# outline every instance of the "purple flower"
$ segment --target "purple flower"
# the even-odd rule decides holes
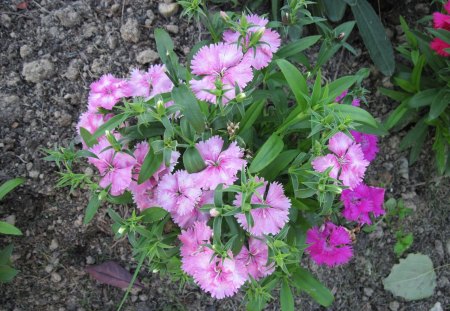
[[[344,209],[342,213],[345,218],[350,221],[355,221],[361,224],[371,224],[370,214],[376,217],[384,214],[385,212],[383,208],[384,196],[385,188],[370,187],[361,183],[353,190],[347,189],[343,190],[340,200],[344,203]]]
[[[172,82],[166,74],[165,70],[165,66],[161,65],[154,65],[149,68],[147,72],[142,71],[137,69],[133,69],[130,76],[129,83],[131,91],[131,96],[136,97],[143,97],[147,100],[152,98],[158,94],[170,92],[174,86]]]
[[[248,241],[249,247],[248,249],[244,244],[239,254],[236,256],[236,260],[240,261],[246,268],[248,273],[253,279],[258,280],[273,273],[275,269],[274,264],[268,264],[268,247],[265,241],[254,237],[250,237]]]
[[[102,76],[99,80],[91,84],[89,97],[88,100],[88,110],[92,112],[96,112],[100,107],[105,109],[110,110],[123,98],[130,96],[131,91],[129,85],[125,80],[117,78],[110,74],[107,74]]]
[[[365,159],[370,162],[370,161],[374,160],[379,150],[377,145],[378,139],[377,135],[361,133],[356,131],[351,130],[350,132],[354,138],[356,143],[360,144]]]

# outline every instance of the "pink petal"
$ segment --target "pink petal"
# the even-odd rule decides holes
[[[335,153],[338,157],[342,157],[346,153],[347,149],[355,142],[352,139],[342,132],[339,132],[329,139],[328,149]]]

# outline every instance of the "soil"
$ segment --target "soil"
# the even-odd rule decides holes
[[[44,161],[41,149],[67,146],[76,138],[75,127],[78,117],[85,109],[89,84],[106,72],[125,77],[132,67],[143,68],[156,61],[153,31],[156,27],[166,28],[174,39],[177,53],[182,60],[202,34],[197,27],[180,18],[180,12],[166,18],[159,13],[157,0],[83,0],[77,1],[47,0],[25,1],[1,1],[0,13],[0,182],[19,176],[26,177],[26,183],[0,203],[0,219],[7,218],[25,233],[22,237],[0,237],[1,246],[14,242],[13,263],[20,272],[12,283],[0,285],[0,310],[115,310],[125,291],[93,281],[83,269],[88,265],[114,259],[132,272],[136,265],[127,241],[114,241],[110,221],[103,208],[89,225],[81,224],[89,193],[55,188],[57,169],[55,165]],[[414,242],[408,253],[419,252],[430,256],[435,267],[448,264],[450,256],[450,181],[436,176],[431,155],[431,143],[426,147],[417,163],[408,167],[408,153],[399,149],[399,142],[406,133],[401,131],[382,138],[378,157],[371,166],[368,176],[368,184],[386,186],[388,198],[403,199],[406,206],[415,211],[402,222],[382,223],[374,233],[358,235],[354,259],[346,266],[334,269],[317,267],[305,258],[304,264],[335,293],[336,299],[330,310],[429,310],[434,306],[436,311],[450,309],[450,271],[444,268],[437,270],[437,286],[433,297],[417,301],[405,301],[384,290],[382,282],[398,259],[394,254],[395,232],[400,228],[414,234]],[[182,288],[171,280],[143,270],[138,277],[146,288],[132,294],[124,310],[244,310],[242,294],[219,301],[212,299],[192,283]],[[382,7],[384,21],[394,42],[402,40],[397,25],[399,12],[410,20],[429,12],[428,1],[406,1],[409,5],[393,4],[389,1],[387,7]],[[342,51],[329,65],[326,74],[330,77],[355,72],[362,66],[371,66],[363,46],[357,37],[352,37],[353,43],[362,54],[356,57]],[[365,87],[373,93],[369,97],[369,110],[382,120],[396,104],[379,95],[375,89],[381,85],[389,86],[389,81],[374,70]],[[311,299],[303,295],[295,299],[300,310],[324,310]],[[275,299],[266,310],[279,310],[279,303]]]

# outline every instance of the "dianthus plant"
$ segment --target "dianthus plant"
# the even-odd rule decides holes
[[[217,299],[233,296],[240,291],[244,292],[249,308],[260,309],[272,298],[271,290],[281,287],[281,305],[288,310],[293,302],[293,294],[302,291],[309,293],[322,305],[329,306],[333,299],[331,292],[323,286],[303,267],[309,258],[316,264],[332,267],[345,264],[352,260],[355,235],[363,225],[371,224],[374,218],[383,214],[384,189],[364,184],[364,178],[367,168],[378,152],[377,139],[384,132],[377,121],[362,107],[356,95],[361,93],[360,83],[368,71],[362,70],[353,76],[346,76],[330,82],[310,63],[302,73],[293,63],[305,48],[296,41],[283,46],[278,32],[268,27],[268,19],[255,15],[230,16],[222,12],[222,23],[226,26],[221,42],[199,44],[194,47],[185,67],[179,64],[171,38],[162,30],[155,30],[156,43],[163,64],[156,64],[145,70],[132,68],[128,77],[120,78],[108,73],[91,84],[86,112],[81,115],[77,129],[81,138],[80,151],[70,153],[73,159],[84,157],[96,169],[93,177],[73,173],[71,163],[65,162],[70,171],[63,174],[64,184],[70,184],[71,177],[92,190],[92,197],[86,212],[86,222],[92,219],[101,202],[128,205],[132,214],[123,215],[111,208],[107,211],[115,223],[113,227],[117,237],[128,237],[140,266],[166,274],[177,280],[194,282],[206,293]],[[308,42],[320,39],[316,36]]]

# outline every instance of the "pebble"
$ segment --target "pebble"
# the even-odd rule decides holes
[[[124,41],[136,43],[139,42],[141,32],[140,34],[139,24],[137,20],[135,19],[129,19],[120,29],[121,36]]]
[[[69,28],[72,27],[79,25],[81,21],[81,18],[79,14],[70,6],[60,10],[56,10],[55,14],[60,21],[60,23],[64,26]]]
[[[55,283],[57,283],[61,281],[62,279],[62,278],[58,273],[54,272],[51,275],[51,281]]]
[[[67,127],[71,125],[72,120],[72,116],[66,112],[63,112],[62,114],[57,120],[58,125],[62,127]]]
[[[90,167],[86,167],[84,171],[84,175],[85,174],[88,176],[92,176],[94,172],[92,168]]]
[[[81,64],[79,60],[77,59],[75,59],[70,62],[66,72],[65,75],[65,77],[71,81],[75,81],[78,77]]]
[[[364,288],[364,293],[367,297],[371,297],[374,291],[373,289],[369,288]]]
[[[10,215],[8,216],[3,220],[6,222],[12,225],[15,225],[16,220],[16,216],[14,215]]]
[[[389,303],[389,309],[392,311],[397,311],[399,309],[400,305],[397,301],[391,301],[393,302]]]
[[[54,267],[52,267],[54,266],[50,264],[45,267],[45,272],[47,273],[51,273],[52,272]]]
[[[22,59],[23,59],[29,56],[33,51],[31,47],[27,45],[24,45],[20,47],[19,53]]]
[[[0,17],[0,24],[7,28],[9,28],[11,25],[11,19],[9,15],[5,14],[1,14]]]
[[[445,288],[449,286],[450,285],[450,281],[447,277],[443,276],[440,278],[439,279],[437,283],[437,286],[440,288]]]
[[[52,239],[51,243],[49,247],[50,250],[52,251],[56,250],[59,246],[59,245],[56,239]]]
[[[151,49],[146,49],[138,54],[136,57],[137,62],[141,64],[147,64],[152,63],[158,59],[159,59],[159,54]]]
[[[166,25],[165,27],[168,32],[174,34],[178,34],[179,30],[179,27],[176,25],[168,24],[170,25]]]
[[[448,255],[450,255],[450,237],[448,240],[447,238],[446,245],[446,250]]]
[[[159,13],[163,16],[167,18],[172,16],[176,14],[179,8],[179,7],[178,3],[159,3],[158,8]]]
[[[435,305],[428,311],[443,311],[443,310],[442,306],[440,302],[436,302]]]
[[[445,255],[444,250],[443,244],[442,241],[438,240],[435,240],[435,247],[436,251],[439,256],[439,257],[444,258]]]
[[[398,159],[399,165],[398,173],[399,173],[401,177],[407,180],[409,180],[409,165],[408,160],[404,157],[402,157]]]
[[[25,63],[23,67],[22,74],[26,80],[30,82],[37,83],[48,79],[52,77],[55,73],[55,69],[53,63],[46,59],[40,59],[42,60],[37,60],[29,63]]]
[[[95,263],[95,259],[91,256],[87,256],[86,259],[86,263],[87,265],[91,265]]]
[[[147,301],[148,300],[148,296],[146,294],[143,294],[139,295],[139,300],[142,301]]]
[[[151,10],[147,10],[146,15],[147,17],[146,21],[146,25],[148,22],[150,26],[153,22],[155,18],[155,15],[153,11]]]
[[[131,300],[133,303],[137,301],[138,297],[134,295],[132,295],[131,298]]]
[[[117,47],[118,41],[117,37],[111,34],[109,34],[106,39],[108,46],[111,49],[115,49]]]
[[[429,12],[429,4],[420,3],[415,5],[414,10],[417,14],[423,15],[427,15]]]
[[[34,179],[39,177],[40,172],[36,170],[33,170],[29,172],[29,177]]]

